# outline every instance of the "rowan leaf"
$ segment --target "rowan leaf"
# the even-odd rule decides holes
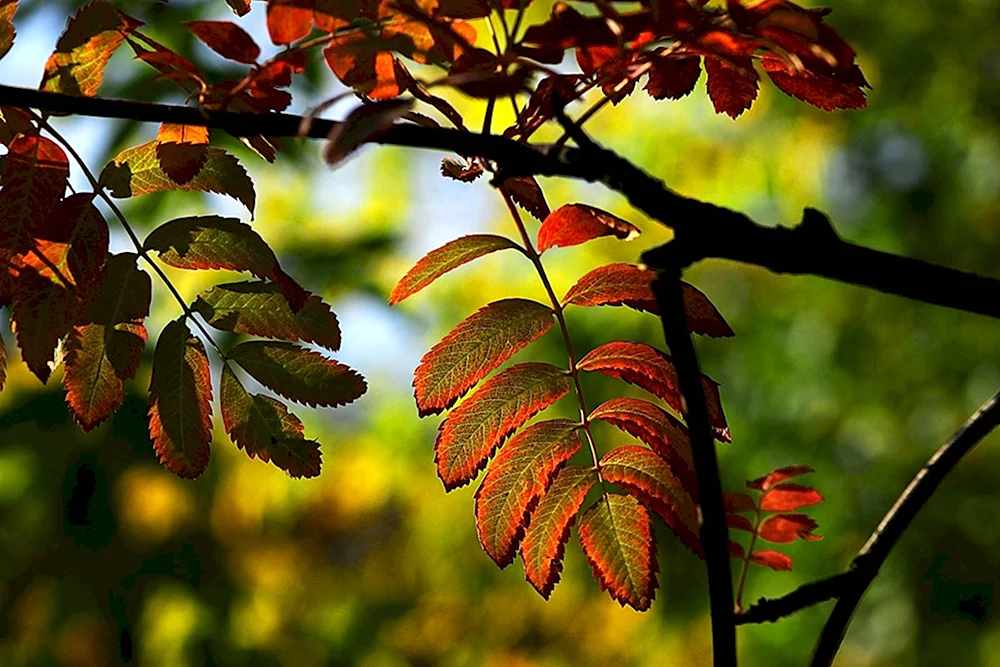
[[[220,284],[201,294],[191,307],[211,325],[221,330],[291,341],[313,342],[334,351],[340,348],[341,334],[337,318],[328,305],[317,296],[311,294],[305,303],[297,312],[293,310],[281,287],[273,283],[253,281],[237,283]]]
[[[226,0],[227,3],[233,11],[236,14],[241,17],[247,14],[251,9],[251,0]]]
[[[157,152],[158,142],[154,141],[121,151],[103,170],[99,182],[117,198],[126,198],[160,191],[199,191],[223,194],[238,200],[252,213],[254,209],[256,195],[250,177],[235,157],[216,147],[207,147],[205,161],[198,172],[189,180],[183,183],[177,183],[164,171]]]
[[[157,227],[145,238],[144,249],[159,252],[159,259],[170,266],[185,269],[219,269],[249,272],[261,278],[273,278],[279,270],[277,258],[265,241],[249,226],[236,219],[213,216],[199,216],[173,219]]]
[[[604,494],[580,519],[579,533],[583,550],[601,587],[623,606],[627,604],[640,612],[648,609],[654,596],[657,583],[655,575],[657,568],[650,516],[636,499],[630,496]]]
[[[475,495],[475,510],[479,540],[484,549],[500,568],[504,568],[512,562],[524,533],[530,514],[558,471],[581,447],[578,431],[581,425],[568,419],[558,419],[535,423],[519,433],[504,446],[494,460]]]
[[[676,372],[670,356],[646,344],[623,341],[616,341],[599,346],[578,361],[576,366],[580,370],[601,373],[640,387],[668,403],[674,410],[681,412],[681,397],[677,383]],[[714,437],[724,442],[732,442],[722,407],[717,383],[703,374],[702,382],[709,415],[710,426]]]
[[[570,391],[570,379],[565,371],[549,364],[539,363],[523,363],[506,369],[483,384],[471,397],[458,407],[441,423],[435,445],[435,458],[438,474],[448,491],[469,483],[485,465],[492,453],[514,431],[536,414],[556,402]]]
[[[551,213],[542,190],[533,176],[509,178],[504,182],[504,186],[513,201],[520,207],[539,220],[545,220]]]
[[[207,468],[210,453],[212,392],[209,362],[203,345],[190,331],[182,320],[175,320],[167,324],[160,334],[154,353],[149,395],[151,403],[149,427],[155,450],[161,462],[168,471],[185,478],[196,478]]]
[[[743,546],[737,542],[730,540],[728,543],[728,551],[731,559],[745,560],[745,551]]]
[[[0,58],[6,55],[14,43],[16,32],[13,22],[13,17],[17,10],[17,0],[0,0]],[[2,383],[0,383],[0,389],[2,389]]]
[[[420,416],[436,414],[448,408],[472,387],[521,349],[547,332],[553,326],[553,311],[548,307],[531,300],[515,298],[496,301],[482,308],[457,326],[423,356],[414,374],[415,397]]]
[[[68,339],[63,381],[70,410],[84,431],[90,431],[110,416],[125,399],[125,381],[134,377],[139,367],[147,336],[144,320],[149,314],[152,287],[149,275],[136,267],[137,255],[120,253],[109,258],[95,299],[90,306],[90,312],[85,322],[75,326]]]
[[[335,125],[328,136],[328,141],[324,148],[324,158],[328,165],[337,166],[364,144],[373,140],[390,129],[396,121],[404,117],[412,107],[412,100],[390,99],[361,105],[353,109],[342,123]]]
[[[540,254],[551,248],[573,246],[604,236],[614,236],[619,239],[628,241],[640,236],[640,230],[630,223],[602,210],[583,204],[568,204],[560,207],[546,217],[539,229],[537,237],[537,246]]]
[[[752,553],[749,560],[755,564],[777,571],[792,571],[792,559],[788,556],[779,552],[770,550],[759,550]]]
[[[823,497],[818,491],[811,487],[792,483],[783,483],[777,485],[763,495],[759,501],[759,508],[764,511],[771,511],[786,512],[817,504],[823,501]]]
[[[394,305],[421,290],[446,273],[480,257],[503,249],[514,248],[521,249],[518,245],[505,237],[488,234],[475,234],[461,237],[433,250],[418,261],[397,284],[392,291],[389,298],[390,305]]]
[[[121,12],[104,0],[96,0],[84,6],[70,19],[66,28],[57,43],[55,52],[47,59],[40,88],[47,91],[86,96],[95,96],[104,78],[104,69],[114,52],[127,35],[144,23]]]
[[[165,123],[159,127],[156,143],[156,153],[161,170],[176,184],[181,185],[188,183],[198,175],[208,159],[209,139],[208,129],[204,127]]]
[[[286,46],[310,34],[313,26],[313,2],[305,3],[301,0],[269,0],[267,6],[267,28],[272,41],[275,45]]]
[[[239,344],[230,350],[229,357],[262,384],[288,399],[312,406],[339,406],[352,402],[365,393],[367,386],[363,377],[348,367],[318,353],[290,343],[258,341],[249,341]]]
[[[699,537],[699,523],[695,503],[670,468],[666,461],[651,450],[637,445],[616,447],[602,458],[600,468],[604,479],[628,491],[661,517],[685,545],[700,557],[704,556]]]
[[[261,52],[260,48],[249,34],[239,26],[229,21],[191,21],[184,24],[186,28],[208,47],[226,59],[250,65],[256,64]]]
[[[829,112],[839,109],[856,109],[866,107],[867,101],[864,89],[854,80],[846,80],[835,75],[827,75],[804,69],[798,71],[787,65],[782,59],[775,57],[764,57],[761,62],[763,68],[776,87],[786,94]],[[860,72],[855,64],[854,69]]]
[[[809,516],[802,514],[780,514],[767,517],[760,525],[757,532],[760,538],[773,543],[789,543],[799,539],[807,541],[818,541],[823,537],[813,533],[818,527],[818,523]]]
[[[321,456],[318,442],[304,438],[302,422],[279,401],[263,395],[248,393],[228,365],[223,365],[220,395],[220,403],[223,420],[227,433],[238,447],[245,450],[250,458],[258,457],[263,461],[272,463],[294,478],[319,476],[321,468]]]
[[[411,84],[412,78],[403,65],[386,49],[384,44],[372,46],[370,42],[377,42],[357,32],[346,32],[333,38],[322,52],[329,67],[343,84],[353,89],[360,94],[372,100],[384,100],[399,97]]]
[[[686,320],[689,331],[713,337],[732,337],[735,333],[718,310],[705,294],[690,284],[682,282],[682,291]]]
[[[544,598],[548,599],[555,585],[559,581],[565,547],[570,535],[570,530],[589,491],[598,480],[593,469],[576,466],[568,466],[559,471],[531,514],[531,518],[520,546],[520,550],[527,580]]]
[[[725,518],[727,526],[732,529],[745,531],[752,533],[754,532],[753,524],[746,517],[735,514],[727,514]]]
[[[649,95],[656,100],[668,99],[679,99],[691,93],[701,73],[700,57],[696,55],[683,55],[671,54],[664,56],[655,56],[650,59],[650,67],[648,80],[644,88]]]
[[[757,95],[759,75],[755,71],[752,61],[748,58],[738,57],[724,59],[712,56],[705,56],[705,69],[708,77],[707,84],[707,91],[717,113],[725,113],[734,119],[750,108]]]
[[[748,494],[740,492],[729,492],[723,492],[723,500],[724,508],[726,513],[739,513],[753,511],[757,510],[757,505],[753,497]]]

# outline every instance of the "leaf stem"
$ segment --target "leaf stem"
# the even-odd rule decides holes
[[[555,294],[541,260],[528,235],[519,212],[506,186],[501,184],[498,188],[502,196],[521,237],[526,255],[531,261],[547,293],[562,334],[567,353],[570,373],[578,400],[582,428],[593,459],[595,470],[603,487],[604,483],[600,468],[600,459],[590,427],[589,415],[583,390],[579,378],[576,358],[568,328],[564,315],[564,308]]]
[[[744,556],[743,563],[735,596],[735,609],[737,613],[742,609],[742,599],[750,562],[750,558],[758,538],[758,531],[761,519],[761,509],[755,508],[754,529],[751,538]]]

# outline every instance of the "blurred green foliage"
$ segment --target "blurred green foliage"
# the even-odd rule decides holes
[[[370,378],[371,392],[350,409],[300,413],[324,446],[324,472],[319,479],[295,481],[234,449],[218,427],[209,473],[194,482],[174,478],[157,465],[146,432],[148,362],[119,414],[88,436],[70,421],[55,380],[43,389],[15,360],[0,412],[0,665],[107,665],[126,658],[139,665],[709,665],[709,627],[703,565],[659,528],[660,588],[650,613],[625,611],[598,590],[575,543],[568,550],[563,581],[546,603],[524,581],[518,564],[499,572],[476,544],[471,487],[446,495],[433,471],[434,419],[418,421],[407,382],[418,356],[458,321],[494,297],[543,295],[527,263],[500,253],[448,277],[392,312],[383,304],[391,286],[420,254],[464,232],[490,230],[513,234],[498,198],[483,181],[470,186],[438,178],[435,155],[372,147],[334,174],[320,166],[315,145],[292,143],[272,167],[219,136],[251,168],[261,198],[254,226],[274,245],[292,275],[332,300],[345,328],[343,357]],[[702,86],[681,102],[655,103],[640,93],[594,117],[589,131],[687,195],[746,211],[763,223],[792,225],[807,204],[829,212],[841,233],[850,240],[993,276],[1000,240],[1000,4],[976,1],[836,2],[830,20],[855,47],[874,88],[867,111],[829,115],[784,97],[766,82],[754,108],[737,122],[712,114]],[[698,342],[706,371],[720,381],[735,444],[719,448],[727,488],[783,464],[808,463],[827,501],[814,509],[825,541],[791,546],[794,573],[751,572],[747,600],[776,595],[845,567],[915,471],[974,408],[1000,387],[1000,339],[993,321],[842,285],[717,262],[697,266],[688,277],[714,300],[738,334],[731,340]],[[1000,665],[998,439],[991,436],[956,469],[901,542],[859,610],[841,653],[840,665]],[[615,211],[648,232],[631,245],[605,240],[545,257],[558,293],[598,263],[629,260],[670,235],[603,190],[562,181],[543,181],[551,205],[580,200]],[[828,604],[772,625],[739,629],[741,661],[746,665],[804,665],[828,610]],[[150,23],[150,34],[211,67],[226,67],[180,28],[181,20],[227,17],[223,0],[121,4]],[[617,338],[661,343],[657,319],[620,308],[568,312],[577,351]],[[23,30],[0,71],[42,69],[24,50],[53,43],[73,2],[26,3],[17,18]],[[117,150],[151,138],[154,128],[135,124],[58,120],[71,138],[87,139],[95,170]],[[127,201],[126,213],[144,230],[175,216],[226,209],[221,199],[171,195]],[[140,99],[175,99],[166,83],[149,85],[149,73],[118,54],[104,93]],[[560,339],[552,332],[517,357],[564,361]],[[313,102],[336,87],[319,65],[296,93]],[[170,271],[185,295],[192,297],[219,276]],[[613,381],[586,377],[589,405],[623,392]],[[158,295],[150,325],[153,332],[177,314],[176,305]],[[597,426],[601,449],[624,442],[622,434]],[[243,22],[263,39],[261,6]],[[456,97],[462,111],[477,120],[482,107]],[[496,124],[511,120],[499,106]]]

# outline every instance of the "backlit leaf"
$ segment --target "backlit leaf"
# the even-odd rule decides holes
[[[640,230],[630,223],[602,210],[583,204],[568,204],[560,207],[545,218],[538,231],[537,242],[538,252],[542,253],[553,247],[565,247],[577,245],[593,239],[605,236],[612,236],[624,240],[632,240],[640,235]]]
[[[475,495],[475,509],[479,539],[484,549],[502,569],[513,560],[531,513],[539,499],[545,492],[557,471],[580,449],[579,424],[567,419],[558,419],[536,423],[521,432],[502,448],[494,460]]]
[[[255,203],[255,191],[251,179],[235,157],[216,147],[207,147],[205,162],[193,178],[184,183],[176,183],[162,168],[157,151],[158,142],[153,141],[120,152],[102,171],[99,182],[117,198],[124,198],[162,191],[198,191],[224,194],[240,201],[252,214]]]
[[[113,413],[125,399],[125,381],[134,377],[138,369],[147,337],[144,319],[148,316],[152,288],[149,276],[136,267],[137,255],[121,254],[109,257],[96,299],[91,305],[85,322],[75,327],[68,339],[63,381],[67,392],[67,402],[74,417],[85,431],[90,431]]]
[[[701,72],[700,59],[698,55],[681,55],[672,54],[662,57],[654,57],[650,60],[651,66],[647,83],[644,88],[651,97],[658,100],[667,99],[679,99],[689,94],[693,90]]]
[[[584,371],[599,372],[640,387],[665,401],[677,411],[681,413],[681,397],[677,383],[676,373],[670,356],[646,344],[622,341],[616,341],[599,346],[578,361],[577,368]],[[703,374],[702,381],[708,410],[710,426],[714,437],[725,442],[730,442],[731,438],[722,408],[717,383]]]
[[[87,96],[95,96],[104,77],[104,69],[112,55],[128,33],[140,26],[142,22],[123,14],[112,5],[104,0],[96,0],[81,8],[68,22],[67,28],[58,41],[55,52],[47,59],[40,88],[48,91]]]
[[[224,364],[222,374],[220,402],[223,421],[227,432],[238,447],[245,450],[250,458],[258,457],[265,462],[270,461],[294,478],[318,476],[321,468],[321,455],[317,441],[306,439],[303,434],[303,425],[295,415],[289,412],[284,404],[270,397],[248,393],[230,368]]]
[[[776,571],[792,571],[792,561],[790,557],[777,551],[765,550],[759,550],[752,553],[750,557],[750,561],[758,565],[769,568]]]
[[[776,87],[786,94],[829,112],[839,109],[857,109],[867,106],[867,100],[863,87],[854,81],[814,72],[806,69],[797,71],[778,58],[764,58],[761,64]]]
[[[313,26],[313,10],[310,3],[305,3],[301,0],[269,0],[267,7],[267,26],[269,34],[273,43],[280,46],[288,45],[310,34]]]
[[[809,516],[802,514],[780,514],[767,517],[758,528],[758,534],[760,538],[773,543],[789,543],[799,539],[810,541],[818,541],[823,537],[813,533],[818,527],[818,523]]]
[[[191,21],[185,23],[185,27],[207,46],[223,57],[230,60],[251,65],[256,63],[261,51],[251,36],[239,26],[229,21]]]
[[[328,305],[317,296],[311,296],[298,311],[294,312],[280,286],[272,283],[251,282],[220,284],[201,294],[192,306],[193,310],[202,315],[209,324],[221,330],[291,341],[314,342],[332,350],[338,350],[341,340],[340,328],[336,317]]]
[[[477,234],[458,238],[432,251],[419,260],[396,285],[390,294],[389,301],[390,305],[394,305],[424,288],[444,274],[477,258],[504,249],[521,247],[505,237],[488,234]]]
[[[372,100],[383,100],[395,98],[402,94],[410,84],[411,78],[406,69],[392,53],[382,48],[369,46],[365,35],[355,32],[347,32],[332,39],[323,52],[327,64],[342,83]]]
[[[199,216],[174,219],[159,226],[148,235],[144,243],[144,248],[158,252],[160,260],[171,266],[184,269],[222,269],[236,271],[247,271],[261,278],[273,278],[279,269],[274,253],[263,239],[249,226],[235,219],[215,216]]]
[[[650,449],[635,445],[614,448],[601,459],[601,471],[604,479],[617,485],[630,492],[662,518],[687,547],[699,556],[703,555],[699,537],[699,528],[696,505],[666,462]]]
[[[165,468],[180,477],[193,478],[202,474],[207,466],[210,453],[211,427],[211,382],[209,362],[203,345],[190,331],[184,321],[176,320],[167,324],[160,334],[155,348],[149,394],[151,404],[149,428],[155,451]]]
[[[651,522],[648,514],[635,498],[630,496],[605,494],[580,519],[579,533],[583,550],[601,587],[623,606],[627,604],[639,611],[648,609],[653,599],[657,583],[655,573],[657,568]]]
[[[559,581],[565,547],[570,535],[570,530],[588,493],[597,480],[594,469],[568,465],[557,473],[548,490],[541,498],[531,515],[520,549],[527,580],[544,598],[548,599],[555,585]]]
[[[248,341],[235,346],[228,356],[262,384],[280,395],[297,402],[313,406],[339,406],[352,402],[365,393],[367,386],[363,377],[348,367],[320,354],[290,343],[257,341]]]
[[[712,56],[705,56],[705,69],[708,77],[707,91],[717,113],[725,113],[734,119],[750,108],[757,95],[759,76],[754,69],[752,61],[748,58],[740,58],[724,59]]]
[[[458,325],[424,356],[414,374],[414,383],[416,402],[421,416],[438,413],[448,408],[469,389],[521,349],[547,332],[553,326],[553,313],[550,307],[525,299],[504,299],[487,305]]]
[[[198,175],[208,159],[208,146],[209,136],[208,129],[204,127],[165,123],[159,127],[156,143],[156,153],[160,167],[173,182],[179,185],[187,184]]]
[[[807,465],[791,465],[774,470],[765,476],[747,482],[746,486],[751,489],[766,491],[780,483],[799,476],[814,472],[813,468]]]
[[[811,487],[803,485],[790,483],[783,483],[777,485],[761,497],[759,503],[760,509],[766,511],[777,511],[782,512],[793,511],[803,507],[810,506],[822,502],[823,497],[818,491]]]
[[[15,38],[16,32],[13,22],[13,17],[17,10],[17,0],[0,0],[0,58],[7,54],[12,46]],[[0,389],[2,389],[2,383],[0,383]]]
[[[492,453],[510,434],[533,416],[569,393],[571,380],[565,371],[549,364],[539,363],[524,363],[509,368],[484,383],[471,397],[458,407],[441,423],[435,445],[435,460],[439,477],[448,491],[470,482],[484,466]]]

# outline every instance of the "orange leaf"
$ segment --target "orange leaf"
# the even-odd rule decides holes
[[[175,184],[184,185],[196,177],[208,159],[208,129],[204,127],[173,124],[162,124],[159,129],[155,151],[161,168]]]
[[[261,52],[260,48],[249,34],[236,24],[228,21],[191,21],[184,24],[186,28],[208,47],[226,59],[250,65],[255,64]]]
[[[521,349],[547,332],[553,326],[553,313],[550,307],[525,299],[505,299],[487,305],[461,323],[448,334],[423,357],[414,374],[415,396],[420,416],[438,413],[448,408],[469,389]]]
[[[305,2],[301,0],[268,0],[267,9],[267,26],[269,34],[273,43],[280,46],[286,46],[310,34],[313,24],[313,10],[311,6],[314,2]]]
[[[418,261],[397,284],[392,291],[389,298],[390,305],[394,305],[426,287],[442,275],[479,257],[504,249],[521,247],[505,237],[487,234],[478,234],[461,237],[432,251]]]
[[[621,240],[632,240],[640,235],[640,230],[630,223],[602,210],[582,204],[568,204],[560,207],[545,218],[538,232],[537,241],[538,252],[542,253],[553,247],[565,247],[577,245],[596,238],[612,235]]]
[[[190,478],[198,477],[206,469],[210,455],[212,394],[209,362],[203,345],[189,330],[184,321],[176,320],[167,324],[161,332],[155,348],[149,394],[151,402],[149,427],[155,450],[161,462],[167,470],[181,477]]]
[[[766,491],[780,483],[799,476],[814,472],[813,468],[807,465],[790,465],[773,471],[767,475],[747,482],[746,486],[751,489]]]
[[[776,551],[766,550],[759,550],[752,553],[750,557],[750,561],[758,565],[769,568],[776,571],[792,571],[792,559],[786,555]]]
[[[695,503],[665,461],[651,450],[635,445],[616,447],[602,458],[600,469],[605,480],[613,483],[628,491],[660,516],[687,547],[697,555],[704,556],[699,537],[699,525]]]
[[[648,514],[634,497],[621,495],[604,495],[581,517],[579,531],[583,550],[601,587],[623,606],[627,604],[637,610],[642,611],[648,609],[653,599],[657,583],[655,574],[657,567],[651,522]]]
[[[803,514],[780,514],[768,517],[761,524],[758,530],[758,535],[764,540],[775,543],[789,543],[799,539],[810,541],[818,541],[823,537],[813,533],[818,527],[818,523],[813,519]]]
[[[576,466],[569,466],[559,471],[533,511],[520,548],[527,580],[544,598],[548,599],[555,585],[559,581],[565,547],[570,535],[570,530],[587,494],[597,480],[593,469]]]
[[[570,392],[570,380],[566,372],[552,365],[541,363],[524,363],[509,368],[490,379],[441,423],[435,445],[435,459],[438,473],[447,491],[468,484],[485,465],[492,452],[514,431],[535,415]]]
[[[823,498],[821,494],[813,488],[808,486],[789,483],[784,483],[776,486],[762,496],[759,502],[760,509],[766,511],[777,511],[781,512],[790,511],[822,502]]]
[[[712,56],[705,56],[705,69],[708,76],[707,91],[717,113],[725,113],[734,119],[750,108],[757,96],[759,76],[754,69],[752,61],[748,58],[735,57],[730,59],[725,59]]]
[[[475,509],[479,539],[484,549],[501,568],[506,567],[513,559],[532,511],[541,496],[545,493],[556,473],[581,447],[578,431],[580,425],[567,419],[537,422],[521,432],[502,448],[494,460],[475,495]]]
[[[411,77],[401,63],[388,51],[372,46],[362,33],[350,32],[333,38],[324,50],[323,54],[329,67],[344,84],[372,100],[384,100],[398,97],[409,85]]]

